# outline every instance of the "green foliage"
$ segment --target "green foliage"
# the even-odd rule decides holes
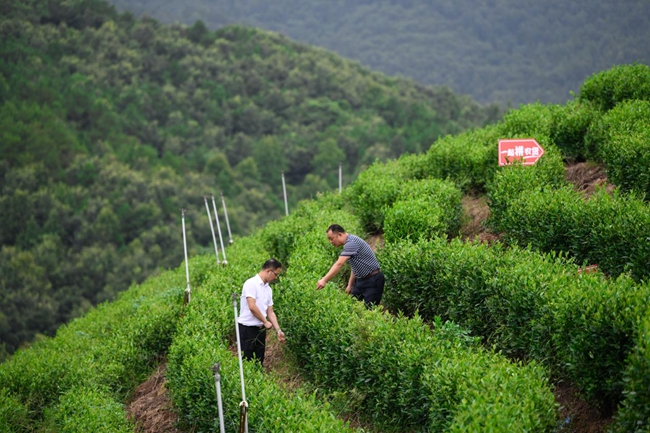
[[[408,155],[395,160],[384,163],[378,161],[359,175],[356,181],[344,191],[344,195],[351,203],[360,219],[362,224],[367,231],[373,232],[380,231],[384,225],[385,212],[394,202],[397,198],[404,182],[422,175],[423,168],[420,156]]]
[[[500,131],[494,126],[488,126],[484,128],[452,136],[447,136],[437,141],[427,152],[425,158],[427,175],[435,178],[448,179],[452,181],[465,192],[473,191],[478,192],[483,191],[487,182],[493,177],[496,170],[497,149],[495,145],[500,137]]]
[[[647,100],[638,100],[622,102],[603,115],[599,122],[593,124],[589,132],[588,139],[593,150],[595,159],[604,163],[607,169],[608,180],[626,192],[633,191],[650,197],[650,175],[645,168],[649,163],[650,146],[648,142],[650,138],[650,96]]]
[[[110,393],[105,390],[75,386],[61,396],[58,406],[47,414],[53,419],[58,431],[65,433],[79,433],[91,431],[100,431],[110,433],[128,433],[133,432],[135,427],[134,423],[126,418],[124,413],[123,404],[112,399]]]
[[[410,181],[405,182],[394,204],[385,211],[384,232],[384,241],[393,243],[399,239],[417,239],[421,238],[428,239],[438,236],[455,236],[460,228],[460,218],[462,214],[462,207],[461,203],[462,193],[452,182],[435,179],[428,179],[424,180]]]
[[[438,239],[431,241],[387,243],[379,256],[388,286],[382,302],[392,313],[419,314],[426,320],[433,322],[436,317],[457,323],[483,339],[483,343],[515,358],[534,359],[547,365],[556,377],[565,378],[577,385],[586,396],[608,412],[623,398],[623,376],[628,357],[633,350],[635,338],[643,331],[638,328],[637,317],[645,311],[645,300],[649,294],[647,286],[635,284],[630,278],[623,276],[615,280],[607,280],[600,274],[579,274],[577,266],[551,256],[541,256],[529,250],[450,242]]]
[[[592,102],[579,100],[568,101],[565,106],[558,106],[553,109],[551,114],[552,118],[550,134],[550,138],[557,148],[561,150],[565,159],[571,161],[583,161],[588,159],[586,141],[586,137],[592,124],[599,120],[600,114]]]
[[[281,32],[299,41],[327,48],[391,76],[405,76],[427,85],[447,85],[455,92],[462,92],[481,102],[517,107],[521,104],[540,100],[544,103],[564,103],[578,90],[584,77],[617,64],[650,60],[645,42],[650,35],[642,17],[650,16],[650,8],[646,2],[621,3],[613,1],[590,2],[586,0],[554,1],[487,2],[474,0],[428,2],[424,1],[397,2],[382,0],[369,4],[348,0],[332,3],[279,0],[273,4],[258,0],[237,4],[224,0],[193,0],[171,6],[161,0],[144,2],[112,0],[119,8],[152,17],[167,23],[181,22],[190,25],[201,19],[210,29],[238,23]],[[467,108],[449,103],[440,115],[472,115]],[[438,98],[446,98],[442,91]],[[386,106],[392,99],[385,98]]]
[[[11,432],[20,433],[29,431],[30,421],[29,422],[28,410],[17,398],[9,394],[5,387],[0,390],[0,431],[5,432]]]
[[[425,150],[441,135],[484,124],[488,118],[498,118],[501,112],[444,89],[422,88],[411,81],[375,74],[332,53],[296,43],[282,36],[252,28],[236,27],[212,31],[206,21],[171,26],[117,12],[104,0],[29,1],[3,1],[0,23],[0,169],[0,244],[8,261],[0,278],[2,359],[39,334],[53,335],[57,327],[162,269],[176,266],[183,258],[182,237],[178,229],[179,209],[187,209],[187,246],[190,254],[209,249],[212,239],[201,201],[203,194],[223,193],[229,202],[230,227],[235,236],[245,235],[283,215],[281,172],[286,175],[289,207],[293,210],[299,201],[335,189],[338,182],[338,165],[342,163],[344,183],[349,184],[367,164]]]
[[[647,242],[639,241],[650,238],[650,210],[646,202],[633,195],[625,195],[616,189],[612,194],[601,188],[588,199],[571,187],[550,188],[547,184],[538,185],[529,183],[525,189],[526,179],[512,177],[505,173],[496,180],[491,198],[495,202],[503,205],[498,212],[493,211],[490,221],[492,229],[502,232],[507,243],[531,247],[543,252],[563,252],[579,263],[597,264],[604,273],[615,277],[627,272],[637,281],[648,280],[647,264],[650,259],[650,250]]]
[[[505,215],[508,209],[518,198],[523,197],[533,191],[551,191],[566,184],[564,173],[564,166],[559,150],[547,146],[543,157],[533,166],[527,166],[520,164],[515,164],[501,167],[494,177],[487,185],[487,194],[490,201],[491,214],[487,222],[493,231],[508,233],[508,224],[516,223],[507,219]]]
[[[580,89],[580,99],[583,100],[593,102],[596,107],[602,111],[608,111],[615,107],[616,105],[629,100],[642,100],[646,101],[650,100],[650,67],[645,64],[634,64],[613,66],[612,68],[595,74],[591,77],[585,80]]]
[[[469,421],[482,424],[489,430],[515,421],[531,431],[545,431],[555,423],[552,395],[545,388],[544,374],[534,366],[506,367],[509,363],[500,357],[477,350],[474,339],[462,337],[465,333],[442,328],[440,332],[432,331],[417,318],[409,320],[401,316],[386,316],[378,310],[369,311],[334,287],[315,292],[312,285],[329,268],[332,258],[323,244],[323,235],[317,227],[325,226],[325,221],[340,220],[340,216],[329,215],[318,207],[310,216],[314,226],[296,242],[278,306],[284,318],[283,328],[291,330],[286,345],[302,367],[303,374],[320,387],[355,401],[355,408],[377,426],[392,431],[462,431]],[[520,406],[525,400],[524,411],[513,410],[511,406]],[[466,402],[480,400],[481,404],[463,406]]]
[[[624,377],[625,387],[624,393],[625,399],[616,415],[613,431],[618,432],[642,432],[650,430],[650,415],[647,403],[650,398],[650,386],[647,372],[650,367],[650,314],[646,313],[639,325],[640,329],[635,349],[631,355]]]

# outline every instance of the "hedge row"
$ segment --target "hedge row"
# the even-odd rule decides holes
[[[277,305],[287,337],[287,347],[300,364],[304,375],[318,387],[348,399],[351,410],[386,431],[550,431],[557,425],[554,400],[547,383],[545,370],[533,363],[526,365],[509,363],[503,356],[485,351],[475,345],[474,341],[456,333],[433,331],[420,320],[387,315],[378,310],[368,311],[332,284],[320,291],[315,290],[317,280],[325,274],[339,251],[328,245],[324,230],[332,222],[341,223],[351,234],[360,231],[361,227],[347,212],[326,210],[324,206],[310,206],[311,213],[299,217],[293,216],[278,223],[284,231],[304,230],[306,218],[312,223],[312,229],[295,242],[290,267],[282,284]]]
[[[555,182],[542,174],[544,165],[531,167],[510,167],[499,174],[490,186],[491,214],[489,224],[492,230],[503,233],[505,242],[522,246],[529,245],[543,252],[564,252],[578,263],[597,264],[603,272],[614,277],[628,272],[636,281],[647,280],[650,275],[650,242],[650,205],[634,195],[623,195],[617,190],[611,193],[601,188],[588,199],[569,186],[563,186],[557,173]]]
[[[647,313],[641,325],[636,347],[630,357],[627,370],[623,379],[625,384],[624,395],[625,399],[616,416],[617,420],[613,430],[618,433],[641,432],[650,432],[650,377],[648,373],[650,369],[650,313]]]
[[[604,71],[600,72],[585,80],[580,89],[579,99],[582,101],[587,101],[594,104],[598,109],[604,112],[610,110],[620,103],[631,100],[641,100],[650,101],[650,67],[646,65],[636,64],[618,65]]]
[[[383,227],[386,210],[393,204],[400,192],[401,188],[406,180],[423,178],[423,157],[415,155],[406,155],[396,160],[392,160],[385,163],[378,161],[360,174],[353,184],[343,191],[344,200],[352,205],[355,213],[360,220],[365,232],[379,232]]]
[[[607,170],[608,182],[616,185],[626,192],[634,192],[645,195],[646,199],[650,198],[650,133],[650,100],[635,100],[621,103],[602,116],[598,122],[594,122],[585,138],[594,148],[594,159],[605,163]]]
[[[258,272],[263,262],[269,258],[261,246],[261,241],[254,236],[239,241],[229,248],[229,265],[212,273],[207,280],[193,288],[192,297],[173,343],[170,348],[166,384],[171,393],[174,405],[184,429],[195,433],[219,431],[218,404],[212,365],[220,363],[222,403],[225,431],[239,431],[239,406],[242,399],[238,358],[229,348],[229,344],[235,340],[234,309],[231,293],[237,293],[237,306],[244,281]],[[244,361],[244,371],[246,399],[248,403],[248,424],[250,432],[336,432],[353,431],[346,423],[334,416],[327,405],[317,401],[315,396],[299,390],[289,393],[273,381],[273,376],[264,373],[258,363]],[[202,262],[214,262],[211,258],[203,257],[191,260],[191,265]],[[274,299],[277,305],[278,289],[275,284]],[[284,318],[279,314],[280,322],[284,325]]]
[[[556,377],[570,379],[592,400],[610,411],[622,398],[626,361],[639,335],[639,318],[645,314],[650,296],[650,286],[637,284],[625,275],[615,280],[606,279],[602,274],[578,274],[578,267],[553,256],[542,256],[531,251],[517,248],[489,247],[483,244],[467,244],[457,241],[446,243],[442,239],[429,242],[387,244],[382,251],[381,262],[390,289],[385,294],[384,305],[395,313],[401,311],[409,315],[417,312],[429,322],[436,316],[458,323],[483,338],[486,346],[493,346],[512,357],[537,360],[549,366]]]
[[[404,183],[394,203],[385,211],[384,232],[384,239],[387,243],[397,239],[414,238],[422,238],[429,239],[439,236],[453,237],[457,235],[460,229],[462,212],[462,192],[450,181],[445,181],[437,179],[425,179],[423,180],[411,180]]]
[[[59,431],[81,431],[82,426],[107,425],[106,431],[125,432],[129,425],[122,410],[122,421],[117,421],[116,411],[135,388],[148,374],[172,341],[182,306],[183,291],[179,286],[184,280],[180,270],[163,274],[156,280],[122,293],[116,301],[101,305],[84,316],[59,329],[55,338],[42,340],[29,349],[18,351],[11,359],[0,365],[0,392],[13,409],[8,412],[1,411],[0,425],[17,423],[9,431],[29,432],[42,422]],[[106,404],[100,408],[96,404],[99,399]],[[161,290],[160,286],[173,287]]]

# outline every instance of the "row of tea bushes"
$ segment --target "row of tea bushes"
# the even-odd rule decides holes
[[[650,286],[638,284],[625,275],[611,281],[599,273],[590,274],[578,273],[578,267],[556,256],[543,256],[530,250],[499,246],[489,247],[485,244],[438,240],[387,244],[379,255],[389,288],[384,295],[383,303],[391,311],[412,315],[416,312],[429,322],[439,315],[443,320],[451,320],[471,330],[473,335],[481,336],[486,346],[495,348],[512,357],[537,360],[549,366],[556,377],[570,379],[591,399],[606,409],[612,409],[623,397],[627,360],[636,342],[643,334],[639,321],[646,313],[650,295]],[[642,377],[634,377],[635,383],[645,383]]]
[[[193,289],[191,301],[186,310],[178,332],[169,350],[166,387],[170,390],[175,408],[185,429],[197,433],[219,431],[218,405],[215,380],[212,369],[214,364],[220,363],[221,389],[225,431],[239,431],[239,406],[242,400],[239,364],[237,356],[228,346],[235,341],[235,324],[232,294],[236,294],[238,312],[241,290],[244,281],[259,272],[261,266],[269,257],[264,251],[258,238],[253,236],[240,240],[229,248],[229,266],[212,273],[208,278]],[[257,363],[244,361],[245,392],[248,405],[248,424],[250,432],[338,432],[353,431],[345,422],[336,418],[327,406],[318,401],[314,395],[297,390],[290,393],[274,382],[273,376],[265,373]],[[205,256],[191,260],[192,266],[202,261],[214,261]],[[274,284],[274,300],[277,305],[280,288]],[[280,323],[284,325],[283,316],[279,315]]]
[[[404,183],[409,180],[423,178],[423,157],[416,155],[406,155],[396,160],[392,160],[385,163],[378,161],[360,174],[353,184],[346,188],[342,194],[346,203],[348,203],[353,207],[355,215],[359,218],[365,231],[372,232],[377,232],[381,230],[384,224],[385,212],[395,201],[401,190]]]
[[[541,164],[534,167],[509,167],[498,175],[490,186],[490,198],[493,204],[489,224],[493,231],[504,233],[505,242],[522,246],[529,245],[543,252],[564,252],[579,263],[597,264],[604,273],[615,277],[628,272],[636,281],[647,280],[650,275],[650,225],[650,205],[633,194],[623,195],[617,190],[611,193],[602,188],[588,198],[568,185],[563,186],[558,174],[554,181],[543,174],[546,163]]]
[[[640,328],[636,347],[629,360],[628,367],[624,379],[625,384],[624,395],[625,399],[617,414],[613,431],[618,433],[637,432],[645,432],[650,431],[650,373],[650,327],[650,313],[646,313]]]
[[[385,211],[384,230],[384,242],[391,242],[399,239],[414,238],[422,238],[429,239],[440,236],[453,237],[457,235],[460,229],[462,212],[462,192],[450,181],[445,181],[437,179],[406,180],[394,203]]]
[[[620,103],[600,118],[598,122],[594,122],[585,139],[594,147],[594,159],[603,162],[607,168],[608,182],[616,185],[626,192],[635,192],[650,198],[650,132],[650,100],[634,100]]]
[[[525,365],[511,363],[504,357],[478,348],[473,339],[461,338],[459,334],[433,331],[420,320],[392,316],[377,310],[367,310],[332,284],[320,291],[315,290],[317,280],[323,276],[336,258],[338,251],[327,243],[325,228],[332,223],[340,223],[351,233],[359,232],[362,226],[344,211],[329,211],[323,206],[312,206],[299,217],[290,217],[276,223],[291,232],[294,218],[312,221],[312,230],[303,233],[294,245],[289,268],[276,304],[287,336],[287,347],[300,364],[304,375],[318,387],[346,397],[350,402],[350,411],[361,414],[362,418],[387,431],[550,431],[557,425],[554,398],[548,386],[545,370],[534,363]],[[302,230],[305,224],[297,220],[295,227]]]
[[[122,408],[131,391],[147,376],[171,343],[182,308],[184,275],[179,269],[164,274],[155,280],[123,292],[115,302],[102,304],[82,317],[59,329],[55,338],[44,339],[28,349],[21,350],[0,366],[0,399],[9,402],[10,412],[0,411],[0,424],[10,424],[9,432],[31,432],[46,424],[54,430],[71,432],[84,431],[83,426],[107,426],[93,431],[119,432],[133,430]]]

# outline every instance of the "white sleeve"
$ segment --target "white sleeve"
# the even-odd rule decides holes
[[[242,291],[243,297],[246,298],[250,298],[248,297],[255,299],[257,298],[257,289],[255,283],[251,281],[247,281],[244,285]]]

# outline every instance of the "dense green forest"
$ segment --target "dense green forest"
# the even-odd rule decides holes
[[[188,0],[180,3],[163,0],[110,0],[119,8],[167,22],[192,23],[199,19],[212,29],[235,23],[258,27],[284,34],[295,40],[330,49],[349,59],[355,59],[371,69],[391,75],[403,75],[424,84],[449,86],[456,93],[467,94],[479,102],[517,105],[539,101],[546,103],[564,103],[571,98],[570,92],[577,92],[585,77],[618,64],[650,61],[650,28],[645,24],[650,14],[650,3],[643,0],[567,1],[557,0],[445,0],[432,2],[423,0],[339,1],[312,0],[298,2],[291,0],[268,2],[260,0]]]
[[[0,330],[0,360],[37,334],[51,335],[59,325],[153,274],[183,260],[180,208],[186,208],[189,254],[212,250],[212,235],[202,196],[216,194],[224,236],[224,215],[219,196],[223,192],[233,236],[241,236],[284,214],[282,176],[284,171],[290,208],[300,200],[337,188],[339,163],[346,185],[371,162],[426,150],[438,137],[491,123],[503,114],[497,105],[483,106],[446,88],[426,87],[405,79],[388,78],[324,50],[300,44],[271,32],[236,26],[209,32],[203,23],[170,26],[117,11],[108,3],[99,0],[5,1],[0,2]]]

